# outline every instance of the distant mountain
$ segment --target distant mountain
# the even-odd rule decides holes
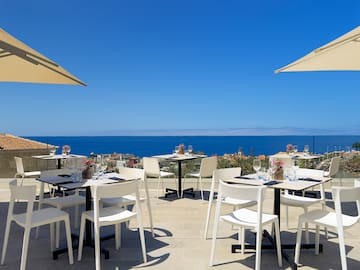
[[[308,136],[317,135],[360,135],[360,128],[343,129],[339,128],[333,129],[325,129],[303,128],[292,127],[270,128],[258,127],[260,128],[239,128],[217,129],[164,129],[142,130],[120,130],[106,131],[102,133],[96,132],[95,136],[96,135],[103,136],[263,136],[299,135],[303,136],[310,135]]]

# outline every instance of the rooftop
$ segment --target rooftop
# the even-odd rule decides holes
[[[32,140],[27,139],[13,135],[10,134],[0,133],[0,150],[33,150],[55,148],[56,146]]]

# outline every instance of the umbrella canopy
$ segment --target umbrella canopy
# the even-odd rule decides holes
[[[350,71],[355,71],[360,70],[360,27],[358,27],[349,32],[329,43],[315,50],[301,58],[290,64],[275,71],[276,73],[283,72],[308,71],[333,71],[337,70]]]
[[[38,83],[61,84],[86,85],[85,83],[81,81],[54,62],[29,47],[6,32],[0,28],[0,81],[9,82],[25,82]]]

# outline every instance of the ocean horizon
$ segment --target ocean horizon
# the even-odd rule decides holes
[[[274,135],[268,136],[177,136],[172,136],[24,136],[26,138],[57,146],[68,145],[71,147],[71,153],[89,156],[91,153],[100,154],[120,153],[127,154],[133,154],[140,157],[171,153],[176,145],[184,144],[186,148],[189,144],[193,146],[194,151],[199,151],[209,155],[220,155],[236,153],[240,150],[246,155],[269,155],[286,150],[286,145],[289,144],[297,145],[299,150],[302,151],[305,145],[309,146],[311,152],[321,154],[327,152],[347,150],[351,149],[352,144],[356,142],[360,142],[360,136],[352,135],[331,135],[309,136],[296,135],[278,136]]]

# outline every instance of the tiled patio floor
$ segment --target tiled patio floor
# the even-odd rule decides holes
[[[103,241],[103,246],[110,249],[110,260],[101,259],[102,269],[113,269],[117,270],[134,269],[164,270],[173,269],[253,269],[255,264],[255,250],[247,250],[245,254],[231,254],[231,244],[236,243],[236,231],[226,224],[222,224],[220,228],[215,257],[215,267],[208,267],[210,253],[211,239],[204,239],[204,224],[208,203],[198,198],[170,199],[155,198],[157,192],[151,189],[151,200],[156,236],[152,238],[151,233],[146,229],[146,242],[148,258],[148,264],[142,264],[139,238],[136,231],[131,230],[136,221],[130,223],[130,230],[123,228],[122,235],[122,247],[117,252],[114,248],[114,240]],[[47,226],[41,229],[40,239],[35,239],[35,230],[31,236],[27,265],[27,269],[47,270],[66,269],[95,269],[93,250],[87,246],[84,250],[83,259],[80,263],[77,259],[73,265],[69,265],[67,254],[60,255],[58,260],[52,260]],[[316,256],[312,250],[304,250],[301,254],[302,269],[341,269],[337,238],[332,235],[328,241],[322,236],[321,241],[324,245],[324,252]],[[348,262],[348,269],[360,269],[360,223],[345,233],[346,239]],[[14,224],[11,231],[11,236],[5,264],[0,269],[18,269],[20,264],[22,236],[22,230]],[[295,239],[295,228],[298,216],[302,211],[292,207],[290,211],[290,229],[286,228],[284,215],[281,220],[282,238],[282,243],[293,243]],[[8,202],[6,184],[0,184],[0,243],[2,248]],[[275,250],[262,250],[262,269],[291,269],[284,259],[282,268],[278,268]],[[273,190],[268,190],[264,210],[272,212]],[[147,228],[149,225],[146,207],[142,207],[144,214],[144,223]],[[255,238],[249,231],[246,235],[248,242],[252,242]],[[212,225],[210,226],[209,237],[211,234]],[[75,259],[78,251],[74,250]],[[61,243],[65,243],[64,236]],[[310,235],[313,239],[313,230]],[[291,255],[294,251],[288,250]]]

